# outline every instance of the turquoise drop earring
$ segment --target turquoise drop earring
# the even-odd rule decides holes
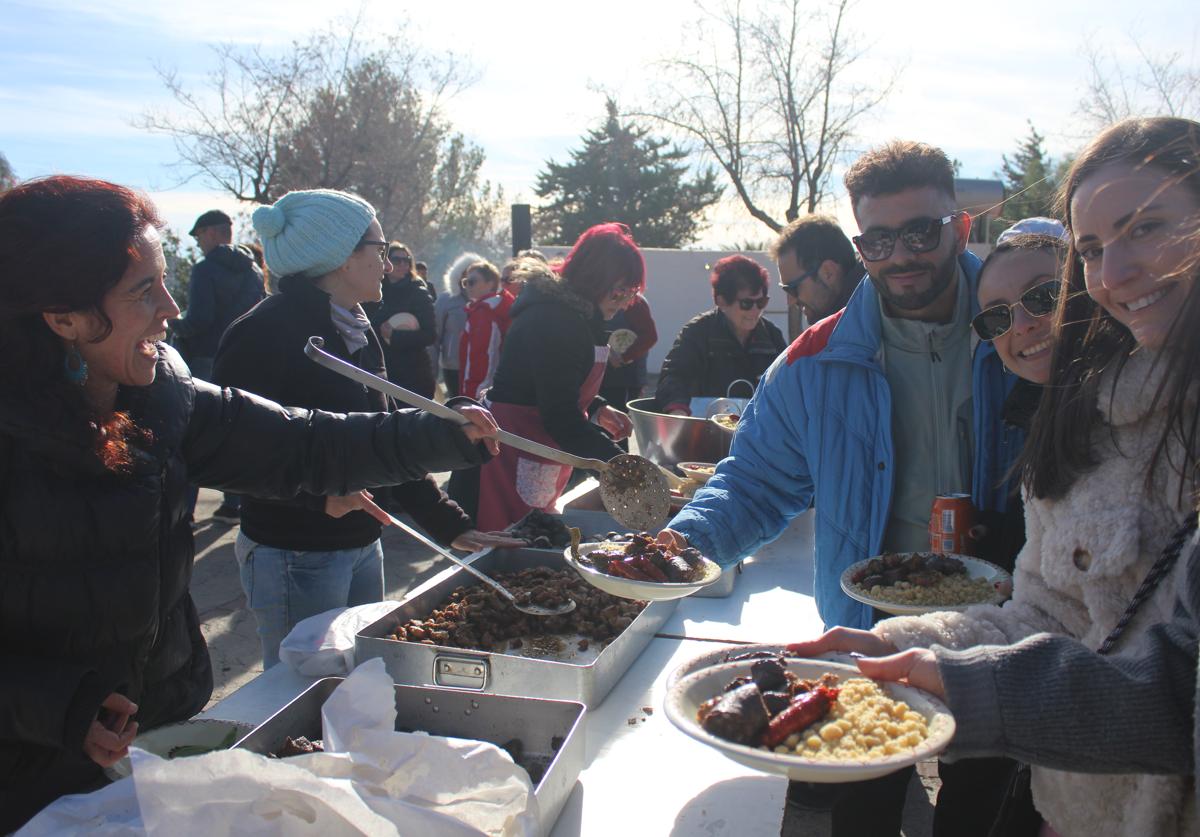
[[[88,376],[88,366],[86,361],[82,356],[73,342],[67,350],[64,362],[65,373],[69,381],[80,386],[84,385]]]

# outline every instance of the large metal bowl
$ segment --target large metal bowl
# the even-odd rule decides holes
[[[669,467],[681,462],[719,462],[728,455],[732,434],[727,433],[703,417],[679,416],[660,413],[653,410],[655,398],[632,399],[628,404],[628,414],[633,424],[636,441],[640,453],[655,463]]]

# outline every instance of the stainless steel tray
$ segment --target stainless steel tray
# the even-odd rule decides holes
[[[561,515],[566,526],[579,528],[582,532],[584,541],[590,540],[593,534],[615,531],[621,532],[626,530],[617,521],[604,511],[587,509],[565,508]],[[737,577],[742,572],[742,563],[738,564],[725,570],[719,580],[694,594],[698,597],[715,598],[722,598],[730,596],[735,588]],[[540,552],[562,552],[558,548],[546,549],[534,549]]]
[[[535,788],[543,834],[549,834],[585,762],[584,706],[576,702],[554,701],[494,695],[483,695],[453,690],[396,685],[397,729],[421,731],[436,735],[486,741],[499,746],[515,738],[521,739],[527,756],[545,766],[545,772]],[[321,707],[343,678],[321,678],[235,745],[263,755],[280,750],[286,737],[306,736],[310,739],[322,737]],[[557,750],[553,745],[555,739],[562,739]]]
[[[599,704],[671,615],[677,601],[651,602],[622,633],[601,649],[594,641],[584,653],[576,650],[575,642],[566,642],[566,652],[550,659],[397,641],[388,637],[397,626],[413,618],[423,618],[443,602],[456,587],[474,585],[474,579],[460,568],[451,568],[410,593],[397,609],[361,631],[356,637],[355,662],[380,657],[396,683],[432,685],[490,693],[579,701],[591,708]],[[568,569],[560,553],[531,549],[508,549],[480,553],[471,563],[490,574],[539,566]]]

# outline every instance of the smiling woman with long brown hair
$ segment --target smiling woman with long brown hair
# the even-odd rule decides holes
[[[160,341],[179,310],[166,287],[159,215],[146,197],[110,182],[63,176],[23,183],[0,196],[0,474],[0,813],[0,834],[12,831],[57,796],[94,789],[105,781],[101,770],[123,757],[137,732],[189,717],[202,709],[212,692],[212,670],[197,614],[188,592],[194,549],[187,507],[188,483],[284,499],[300,493],[339,493],[422,478],[429,472],[481,462],[477,441],[496,429],[488,414],[473,407],[469,431],[418,411],[350,415],[290,410],[238,390],[222,390],[192,377],[176,352]]]

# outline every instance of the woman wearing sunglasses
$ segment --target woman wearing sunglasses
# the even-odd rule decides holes
[[[1042,387],[1049,378],[1053,342],[1051,313],[1057,301],[1064,240],[1056,235],[1024,233],[1003,238],[985,261],[979,273],[978,295],[980,310],[971,323],[980,340],[991,342],[1004,367],[1018,378],[1002,405],[1002,420],[1014,433],[1013,442],[1019,445],[1028,432],[1040,399]],[[1003,511],[984,509],[977,512],[979,524],[973,531],[978,555],[1011,570],[1017,554],[1025,542],[1024,509],[1015,488]]]
[[[518,260],[511,278],[526,285],[511,310],[512,322],[504,342],[488,402],[501,428],[577,455],[605,460],[624,452],[612,439],[626,439],[633,430],[629,418],[597,397],[607,365],[608,353],[606,323],[645,286],[645,267],[640,251],[625,225],[611,223],[594,226],[583,233],[560,265],[552,267],[532,256]],[[468,510],[477,505],[477,522],[487,529],[504,529],[535,508],[551,512],[573,469],[506,447],[480,470],[479,479],[472,484],[465,472],[452,481],[451,495]]]
[[[463,289],[469,301],[466,310],[466,322],[460,338],[459,355],[461,365],[459,393],[471,398],[480,398],[483,391],[491,386],[499,360],[502,343],[511,322],[510,311],[515,297],[501,285],[500,271],[487,260],[480,260],[471,264],[462,280]]]
[[[1069,234],[1065,272],[1054,316],[1055,345],[1050,375],[1021,459],[1028,539],[1017,560],[1012,600],[1004,605],[884,620],[870,632],[837,629],[795,650],[804,656],[835,649],[882,655],[910,648],[906,662],[928,658],[931,645],[952,649],[1012,643],[1043,631],[1076,639],[1089,649],[1134,656],[1145,652],[1143,637],[1174,617],[1176,593],[1185,583],[1179,547],[1195,523],[1195,500],[1200,484],[1200,420],[1197,405],[1200,375],[1200,123],[1177,118],[1131,119],[1104,132],[1077,158],[1062,187],[1061,204]],[[1062,835],[1195,835],[1199,826],[1188,775],[1148,775],[1145,761],[1131,758],[1126,775],[1094,775],[1037,767],[1032,770],[1033,801],[1048,823]],[[1090,748],[1121,740],[1114,730],[1158,720],[1122,709],[1125,690],[1117,688],[1111,713],[1076,732],[1082,768]],[[979,724],[979,713],[999,712],[1001,726],[1009,716],[1002,703],[988,702],[983,692],[954,692],[964,681],[945,678],[951,706]],[[1052,689],[1053,700],[1070,703],[1093,684],[1081,679],[1047,679],[1037,665],[1022,669],[1031,690]],[[1071,746],[1069,733],[1043,731],[1046,755]],[[1003,750],[1009,740],[1004,731],[989,749]],[[1193,631],[1184,648],[1195,659],[1196,637]],[[973,680],[995,686],[1000,672]],[[1030,742],[1027,729],[1011,733]],[[1046,759],[1062,768],[1064,758]]]
[[[683,326],[664,361],[656,392],[657,405],[661,412],[690,416],[690,399],[698,397],[725,397],[732,382],[742,379],[755,385],[762,374],[787,345],[780,328],[761,316],[768,302],[768,273],[762,266],[745,256],[733,255],[716,262],[710,277],[715,308],[696,317]],[[735,396],[748,397],[751,392],[733,392]]]

